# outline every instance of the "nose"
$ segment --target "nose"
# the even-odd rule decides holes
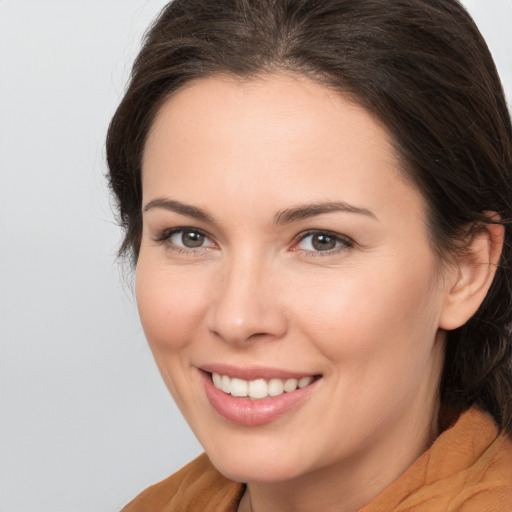
[[[284,308],[280,303],[279,281],[276,277],[276,269],[270,269],[271,265],[266,265],[260,260],[242,257],[224,266],[216,282],[220,284],[215,292],[207,314],[207,324],[210,332],[229,343],[243,345],[250,341],[263,340],[276,340],[284,336],[287,330],[287,320]]]

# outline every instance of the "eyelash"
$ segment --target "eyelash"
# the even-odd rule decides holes
[[[315,229],[316,230],[309,230],[300,234],[295,238],[296,242],[294,242],[292,250],[299,252],[306,253],[311,257],[321,257],[328,256],[349,250],[354,247],[354,242],[348,237],[332,231]],[[338,246],[324,251],[318,251],[296,248],[297,245],[305,240],[309,237],[315,236],[322,235],[327,237],[333,239]]]
[[[349,250],[354,247],[354,242],[348,237],[332,231],[315,229],[300,233],[293,239],[291,251],[300,252],[310,257],[320,257],[332,255],[341,252]],[[165,244],[167,249],[181,254],[190,255],[201,255],[209,248],[214,246],[214,244],[206,246],[200,246],[193,248],[182,247],[170,242],[171,237],[177,234],[193,233],[202,236],[206,239],[211,241],[211,237],[204,231],[200,229],[191,227],[177,227],[163,230],[160,235],[153,239],[155,243]],[[337,246],[331,249],[323,251],[319,251],[298,248],[297,246],[306,239],[316,235],[322,235],[328,238],[334,239]]]
[[[200,246],[196,248],[192,248],[182,247],[172,243],[170,241],[173,235],[181,233],[182,235],[186,233],[192,233],[200,235],[206,239],[211,240],[211,237],[205,232],[197,228],[189,227],[178,227],[163,230],[160,235],[153,239],[155,243],[164,244],[167,249],[181,254],[190,255],[200,255],[213,245],[205,246]]]

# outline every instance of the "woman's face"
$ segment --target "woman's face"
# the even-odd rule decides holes
[[[144,330],[163,378],[184,415],[215,465],[227,476],[240,481],[284,481],[330,468],[362,470],[369,465],[384,473],[398,460],[409,464],[427,445],[435,418],[443,349],[439,325],[447,293],[428,240],[424,202],[420,193],[402,178],[386,130],[370,115],[338,93],[304,78],[269,74],[247,82],[219,77],[197,80],[164,103],[149,134],[143,161],[143,233],[136,282],[137,301]]]

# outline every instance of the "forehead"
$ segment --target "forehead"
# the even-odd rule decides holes
[[[143,193],[146,202],[160,192],[183,195],[184,200],[202,201],[201,195],[216,190],[226,200],[244,197],[246,206],[253,205],[256,209],[262,192],[276,202],[302,203],[314,200],[347,200],[350,195],[354,201],[392,199],[412,202],[415,208],[421,207],[421,197],[403,178],[395,151],[385,128],[371,114],[337,91],[303,77],[279,74],[260,76],[254,79],[241,81],[228,77],[211,77],[194,81],[180,90],[161,107],[149,133],[143,160]]]
[[[216,144],[226,139],[229,134],[233,142],[243,137],[251,137],[254,146],[259,142],[269,150],[273,146],[280,143],[284,146],[295,146],[302,136],[309,138],[313,133],[327,142],[336,136],[338,144],[353,146],[358,135],[363,132],[367,143],[378,140],[388,146],[389,138],[386,130],[377,119],[343,94],[300,75],[288,74],[261,74],[247,80],[227,75],[214,76],[194,80],[176,91],[158,111],[149,134],[146,148],[152,144],[156,134],[163,129],[170,135],[179,135],[186,132],[197,137],[216,138]]]

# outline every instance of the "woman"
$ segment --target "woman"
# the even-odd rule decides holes
[[[126,234],[121,253],[131,255],[136,266],[136,294],[142,323],[161,375],[207,454],[137,497],[125,510],[262,511],[512,511],[512,364],[511,314],[512,129],[499,79],[485,43],[466,11],[454,0],[320,0],[177,0],[165,8],[149,32],[134,67],[129,88],[111,123],[107,144],[111,181]]]

